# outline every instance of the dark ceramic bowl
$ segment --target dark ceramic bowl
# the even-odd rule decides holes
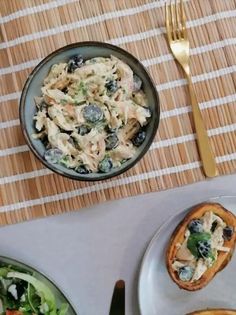
[[[68,299],[62,291],[57,287],[55,283],[46,276],[40,272],[33,268],[25,264],[14,259],[3,256],[0,256],[0,265],[8,266],[9,265],[13,267],[18,268],[17,271],[33,274],[35,278],[41,281],[51,290],[55,297],[58,306],[64,303],[68,304],[69,308],[68,307],[67,315],[78,315],[75,310],[71,303],[70,303]]]
[[[136,58],[126,51],[116,46],[100,42],[88,42],[80,42],[63,47],[50,54],[37,65],[29,76],[24,86],[20,101],[20,118],[22,130],[27,143],[31,150],[36,156],[46,167],[59,174],[76,180],[91,181],[101,180],[111,178],[124,172],[136,164],[144,155],[148,150],[155,136],[159,123],[160,112],[159,99],[154,83],[144,67]],[[56,63],[67,62],[70,57],[77,54],[81,54],[85,59],[89,59],[100,56],[103,57],[107,57],[113,55],[122,60],[130,66],[135,74],[136,74],[143,80],[143,89],[146,94],[152,114],[150,121],[146,129],[146,138],[142,145],[139,147],[135,156],[123,164],[118,168],[114,168],[110,173],[92,173],[84,175],[79,174],[75,171],[67,168],[61,165],[48,163],[44,158],[45,147],[41,141],[33,139],[31,135],[35,133],[33,118],[36,112],[36,108],[34,104],[34,96],[41,96],[41,88],[44,79],[47,75],[51,66]]]

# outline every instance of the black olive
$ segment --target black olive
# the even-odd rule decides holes
[[[207,241],[199,241],[197,245],[198,253],[199,251],[200,256],[204,258],[208,258],[210,256],[211,252],[211,241],[209,240],[205,240]]]
[[[113,134],[108,135],[106,139],[105,140],[106,146],[106,150],[111,150],[115,148],[118,144],[119,140],[116,134],[115,133],[111,133]]]
[[[68,62],[68,72],[71,73],[75,71],[75,70],[83,65],[83,57],[80,55],[75,55],[77,56],[73,56]]]
[[[81,125],[80,127],[79,125],[78,131],[79,135],[83,136],[87,134],[91,131],[91,128],[89,126],[85,125]]]
[[[144,141],[146,137],[146,132],[143,130],[140,131],[134,135],[133,139],[132,137],[132,142],[135,146],[139,147]]]
[[[178,272],[179,277],[181,281],[190,281],[193,275],[193,268],[189,266],[184,266],[180,268]]]
[[[99,163],[98,167],[100,172],[105,173],[107,173],[112,169],[113,165],[111,158],[106,157]]]
[[[106,87],[108,92],[110,93],[114,93],[116,92],[118,88],[117,81],[115,80],[111,80],[109,81],[105,84],[105,88]]]
[[[103,113],[100,107],[95,104],[90,104],[85,107],[84,107],[83,111],[83,115],[86,120],[87,121],[93,123],[94,123],[102,119],[103,117]]]
[[[233,227],[229,226],[226,226],[223,230],[223,236],[225,240],[231,240],[231,239],[233,235],[234,231]]]
[[[203,232],[203,224],[202,220],[198,219],[194,219],[188,224],[188,228],[191,233],[198,233]]]
[[[211,229],[212,234],[214,232],[216,228],[218,223],[217,223],[216,219],[212,224]]]
[[[45,150],[44,156],[45,160],[52,164],[55,164],[59,162],[63,155],[63,153],[60,149],[56,148],[51,148],[53,149],[50,149],[46,151]]]
[[[89,172],[89,170],[83,165],[81,165],[75,168],[75,170],[76,172],[82,175],[88,174]]]

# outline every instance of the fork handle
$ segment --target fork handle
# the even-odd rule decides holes
[[[208,135],[205,127],[204,124],[201,112],[197,100],[192,81],[190,76],[187,76],[192,107],[193,116],[194,120],[197,137],[197,141],[200,155],[203,165],[203,169],[206,176],[209,177],[214,177],[218,175],[217,167],[213,152],[210,143]]]

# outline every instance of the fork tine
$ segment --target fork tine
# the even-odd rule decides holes
[[[181,32],[182,26],[181,28],[180,18],[181,20],[179,13],[179,5],[178,0],[175,0],[175,7],[176,21],[176,25],[177,29],[176,27],[177,38],[180,39],[181,39]]]
[[[172,38],[171,33],[170,17],[169,11],[169,7],[166,2],[165,6],[166,12],[166,29],[169,42],[170,42]]]
[[[175,13],[175,6],[172,2],[170,6],[171,10],[171,19],[172,31],[172,35],[174,40],[177,40],[177,34],[176,30],[177,30],[176,24]]]
[[[183,0],[180,0],[181,17],[182,31],[184,40],[185,39],[187,39],[186,21],[186,17],[184,7]]]

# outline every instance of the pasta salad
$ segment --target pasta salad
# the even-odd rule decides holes
[[[142,88],[142,81],[132,70],[128,65],[121,60],[113,56],[107,57],[97,57],[85,61],[81,55],[71,57],[68,62],[64,62],[53,65],[43,83],[41,97],[35,97],[36,111],[34,118],[35,127],[37,132],[32,136],[44,142],[45,148],[44,159],[50,163],[55,164],[59,163],[81,174],[95,173],[99,172],[106,173],[119,166],[135,156],[137,149],[145,140],[146,134],[145,130],[151,116],[151,112],[148,105],[147,98]]]

